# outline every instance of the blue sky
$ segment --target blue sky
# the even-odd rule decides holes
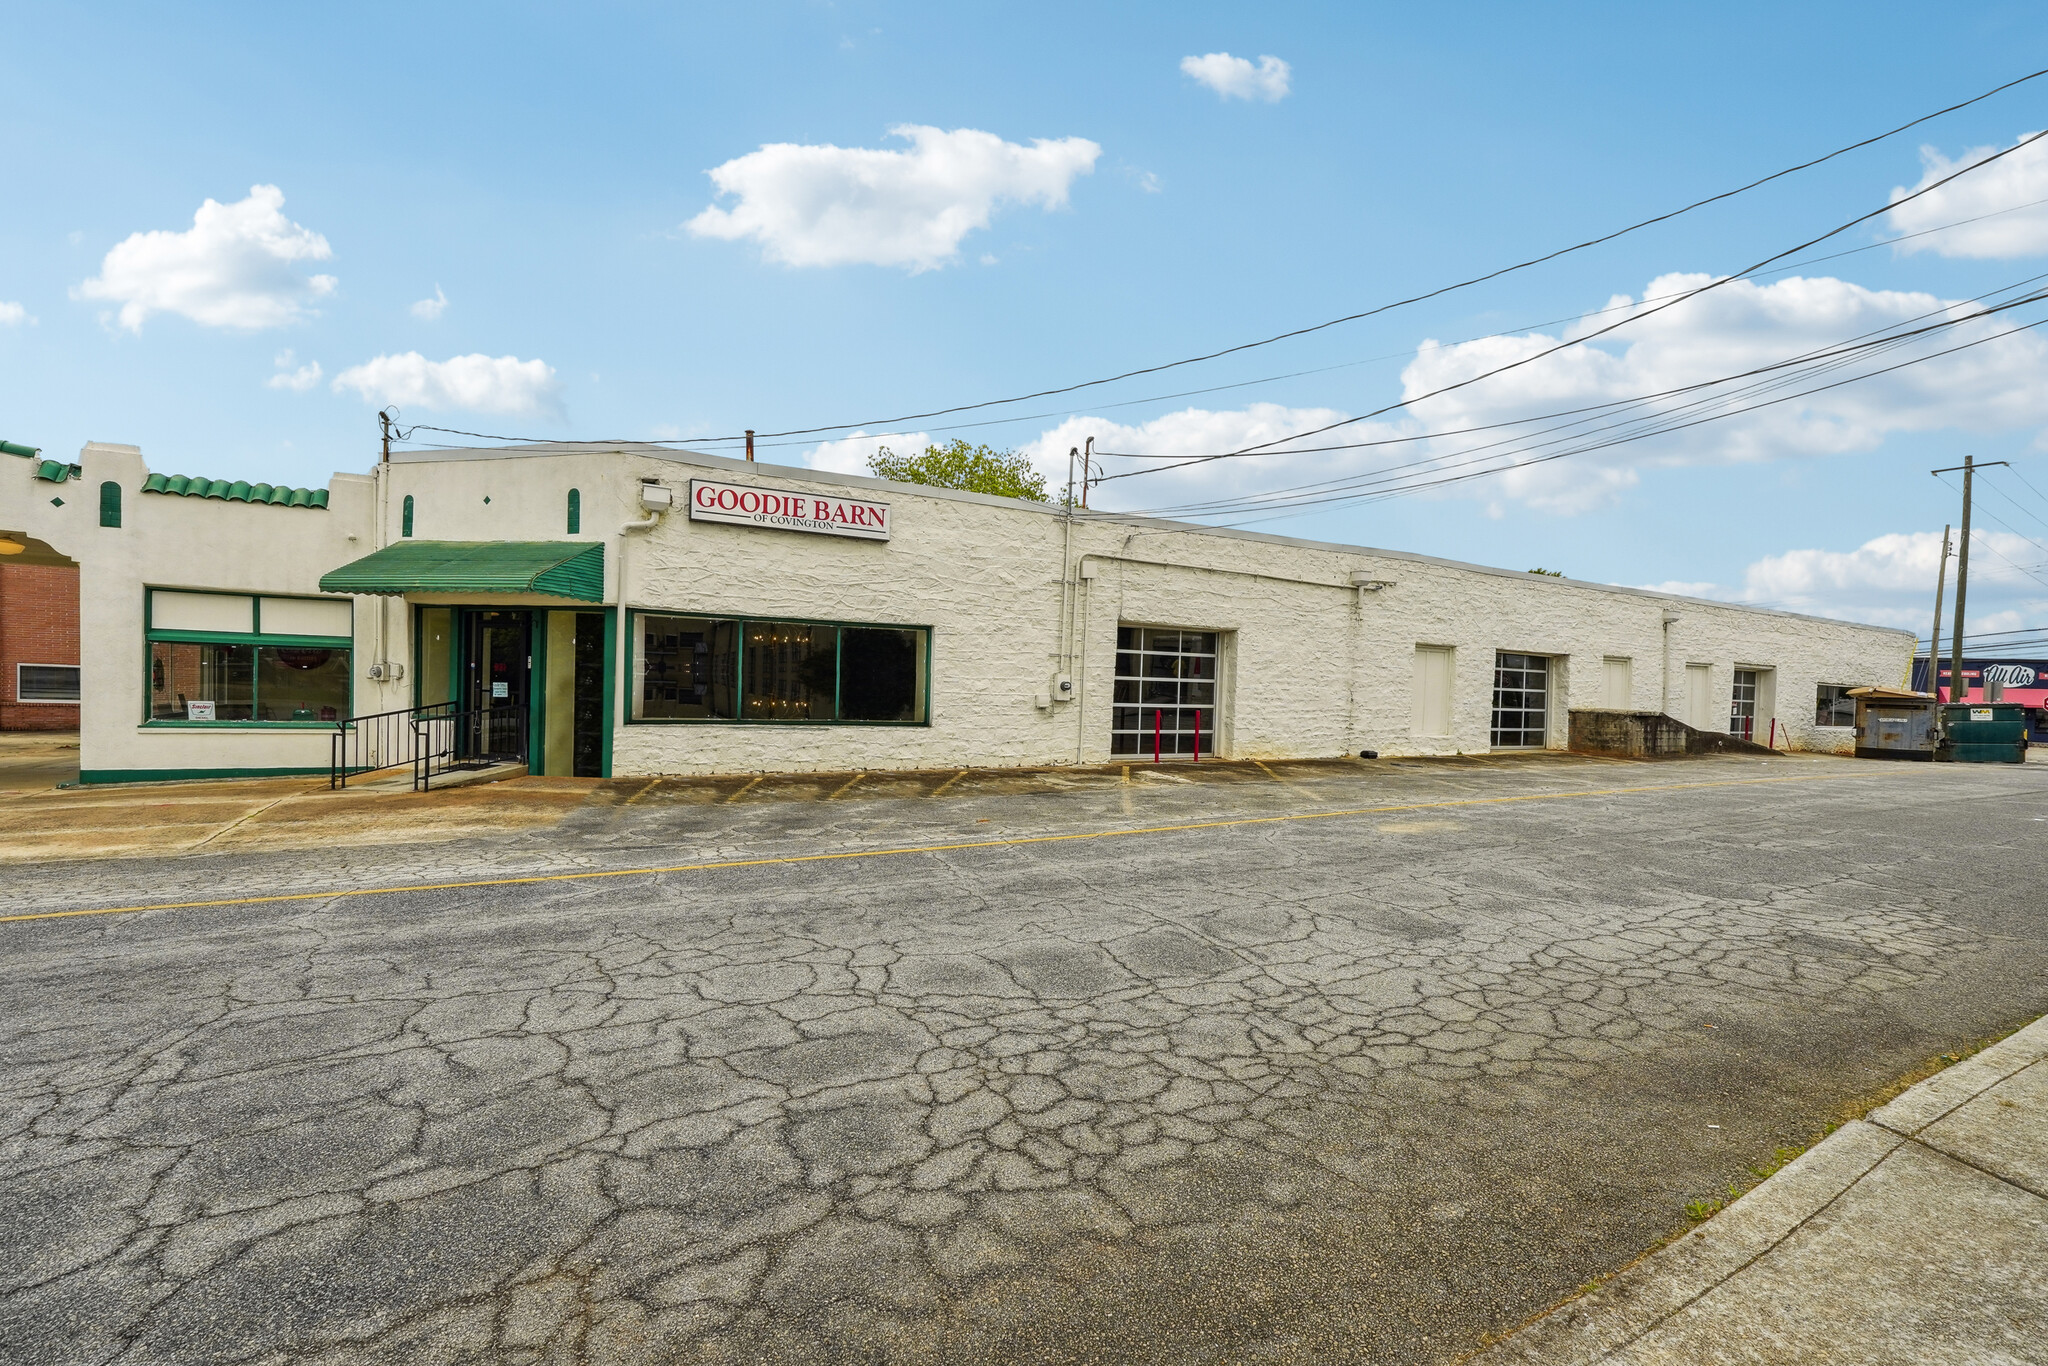
[[[66,452],[89,439],[135,442],[161,471],[308,483],[371,461],[378,404],[397,400],[407,420],[526,437],[690,437],[868,422],[857,438],[764,446],[764,457],[854,469],[877,441],[956,435],[943,421],[868,421],[1045,388],[1223,347],[1421,291],[1664,211],[2048,66],[2048,13],[2035,6],[963,6],[767,3],[719,8],[364,5],[327,13],[286,7],[11,7],[1,19],[0,436]],[[2048,606],[2048,387],[2039,331],[1796,404],[1409,497],[1313,506],[1259,528],[1923,626],[1940,529],[1957,500],[1925,471],[1970,453],[2015,464],[1991,477],[1973,571],[1973,628],[2039,625]],[[1110,449],[1203,454],[1361,414],[1561,338],[1570,317],[1732,272],[1918,186],[1926,167],[2048,127],[2048,79],[1665,226],[1446,298],[1200,366],[954,421],[1013,419],[956,433],[1035,454],[1053,471],[1085,432]],[[1723,289],[1560,357],[1345,431],[1377,440],[1503,421],[1721,375],[1885,325],[2046,271],[2048,145],[1966,177],[1907,216],[1879,218],[1809,255],[1923,236]],[[1443,440],[1377,451],[1235,460],[1102,486],[1102,505],[1141,509],[1236,498],[1458,450]],[[1507,335],[1418,356],[1420,345]]]

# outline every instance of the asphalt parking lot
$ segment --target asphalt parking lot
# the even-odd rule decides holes
[[[1650,1248],[1776,1145],[1803,1142],[1917,1063],[2048,1012],[2048,770],[1728,757],[1652,764],[1549,757],[995,775],[503,785],[497,795],[327,799],[306,785],[129,794],[202,824],[156,846],[118,793],[6,797],[5,838],[95,828],[128,857],[91,857],[93,840],[22,845],[0,895],[0,1360],[26,1362],[1449,1362]],[[479,801],[525,813],[496,827]]]

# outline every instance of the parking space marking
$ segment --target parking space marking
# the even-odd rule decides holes
[[[962,769],[949,777],[928,794],[930,798],[937,798],[961,778],[967,775],[972,770]]]
[[[1800,782],[1872,779],[1900,774],[1865,772],[1782,776],[1455,799],[1190,822],[1175,824],[748,859],[408,885],[400,885],[0,915],[0,923],[161,911],[210,908],[579,881],[1013,847],[1063,842],[1179,833],[1415,811]]]
[[[724,800],[724,804],[731,804],[737,800],[756,785],[763,781],[766,775],[758,775],[748,781]]]
[[[837,798],[849,790],[864,779],[868,775],[864,772],[856,774],[846,782],[828,795],[825,800],[829,801]]]

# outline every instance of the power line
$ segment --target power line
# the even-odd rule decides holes
[[[1909,332],[1895,333],[1881,342],[1863,343],[1863,339],[1876,336],[1938,314],[1946,314],[1954,305],[1944,304],[1923,313],[1858,334],[1839,344],[1808,351],[1753,369],[1646,394],[1490,424],[1361,442],[1309,447],[1283,446],[1284,442],[1300,438],[1290,437],[1263,447],[1198,455],[1152,456],[1126,452],[1098,451],[1097,455],[1174,460],[1178,463],[1107,475],[1097,483],[1168,471],[1183,466],[1251,456],[1307,454],[1405,444],[1456,435],[1463,435],[1643,403],[1724,383],[1861,349],[1866,345],[1879,345],[1946,328],[2037,300],[2024,297]],[[2048,278],[2047,271],[1990,291],[1969,302],[1979,302]]]
[[[2011,336],[2015,332],[2040,326],[2048,322],[2047,318],[1983,338],[1793,394],[1783,395],[1723,413],[1715,414],[1607,440],[1594,441],[1562,451],[1469,472],[1430,479],[1418,479],[1389,488],[1371,489],[1369,484],[1397,482],[1382,477],[1387,471],[1353,481],[1350,491],[1334,491],[1318,496],[1301,496],[1282,501],[1273,494],[1256,495],[1233,501],[1220,501],[1204,508],[1208,515],[1238,511],[1265,511],[1275,507],[1300,508],[1337,502],[1378,501],[1445,485],[1502,473],[1614,446],[1736,415],[1851,384]],[[1125,513],[1121,515],[1190,515],[1190,508],[1145,510],[1142,514]],[[1433,460],[1414,463],[1450,469]],[[1281,516],[1295,515],[1292,510]],[[1892,338],[1880,344],[1892,344]]]
[[[1126,371],[1119,374],[1003,398],[902,415],[756,434],[768,438],[814,435],[858,428],[891,427],[924,419],[1070,393],[1211,360],[1311,334],[1446,295],[1591,248],[1728,199],[1882,141],[1927,122],[1961,110],[2048,74],[2047,67],[2001,84],[1972,97],[1743,184],[1603,234],[1475,276],[1408,297],[1318,323],[1198,355]],[[739,440],[738,436],[665,439],[644,444],[707,444]],[[526,439],[435,427],[426,429],[490,440],[519,442]],[[1967,167],[1957,175],[1991,162],[2025,144],[2030,138]],[[1793,250],[1802,250],[1874,215],[1866,215]],[[1952,175],[1887,207],[1907,202],[1946,182]],[[1753,270],[1792,253],[1785,252],[1759,263]]]
[[[1970,321],[1993,312],[2048,298],[2048,290],[2042,293],[2011,301],[1959,318],[1952,317],[1932,326],[1886,336],[1870,341],[1852,338],[1849,343],[1819,348],[1771,365],[1682,387],[1678,390],[1621,401],[1611,405],[1595,405],[1593,409],[1576,411],[1598,411],[1602,408],[1639,405],[1646,398],[1667,397],[1674,393],[1709,388],[1759,374],[1790,368],[1790,373],[1758,381],[1741,389],[1717,395],[1708,395],[1671,409],[1664,409],[1648,416],[1628,418],[1612,413],[1615,421],[1610,423],[1609,430],[1632,424],[1655,424],[1651,430],[1638,431],[1626,439],[1632,440],[1699,423],[1673,421],[1708,404],[1732,401],[1748,394],[1767,392],[1773,388],[1842,366],[1857,358],[1857,354],[1899,346],[1917,336]],[[1214,513],[1280,505],[1284,501],[1306,501],[1301,495],[1308,495],[1318,490],[1353,489],[1374,483],[1385,483],[1388,476],[1403,470],[1426,468],[1441,469],[1458,467],[1445,464],[1446,456],[1432,456],[1402,464],[1287,488],[1270,490],[1257,494],[1176,505],[1171,507],[1150,509],[1153,513],[1186,515],[1198,513]],[[1575,421],[1563,423],[1550,429],[1529,433],[1529,438],[1571,429],[1601,419],[1590,417],[1581,417]],[[1494,442],[1450,453],[1450,457],[1469,456],[1505,443]],[[2008,336],[2021,328],[2013,328],[1968,344],[1973,346]],[[1556,443],[1554,439],[1522,448],[1523,452],[1537,450]],[[1621,444],[1621,440],[1610,440],[1569,453],[1578,453],[1606,445]],[[1958,347],[1931,354],[1918,360],[1928,360],[1965,348]],[[1992,293],[1998,293],[2030,283],[2042,277],[2037,276]],[[1732,416],[1751,409],[1744,408],[1719,416]],[[1877,332],[1891,331],[1901,324],[1891,324]],[[1821,390],[1815,389],[1791,397],[1801,397]],[[1546,418],[1532,418],[1524,421],[1540,421]],[[1887,373],[1881,369],[1870,374]],[[1512,464],[1501,468],[1518,467]],[[1912,322],[1918,319],[1908,319],[1904,322]],[[1460,463],[1477,463],[1468,460]],[[1867,374],[1856,378],[1871,377]],[[1290,499],[1286,495],[1298,495]]]
[[[1885,205],[1865,213],[1792,248],[1776,253],[1733,275],[1717,278],[1702,286],[1592,332],[1461,380],[1371,411],[1289,437],[1249,446],[1230,454],[1242,454],[1353,424],[1462,389],[1600,338],[1634,322],[1661,313],[1718,288],[1782,258],[1804,250],[1933,191],[1966,174],[1982,168],[2047,136],[2048,129],[2020,139],[2013,146],[1984,158]]]
[[[952,432],[1077,415],[1084,412],[1105,411],[1241,389],[1415,356],[1413,347],[1361,359],[1228,383],[1079,408],[1054,410],[934,427],[933,432]],[[741,443],[743,437],[572,439],[484,434],[417,423],[406,430],[424,430],[520,444],[596,446],[627,444],[712,446]],[[1762,278],[1874,250],[2048,203],[2046,197],[1843,251],[1805,259],[1750,273],[1743,278]],[[1524,335],[1544,328],[1572,324],[1676,297],[1673,293],[1561,316],[1444,343],[1445,348]],[[1188,458],[1184,454],[1164,455],[1130,452],[1097,452],[1131,458],[1178,460]],[[813,441],[761,441],[757,432],[757,445],[766,448],[812,445]],[[447,443],[406,441],[407,447],[429,449],[462,449]],[[1381,443],[1353,443],[1348,445],[1298,449],[1302,451],[1349,449]],[[892,433],[875,433],[877,439]]]

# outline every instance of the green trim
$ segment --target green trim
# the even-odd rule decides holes
[[[179,643],[208,643],[309,648],[353,649],[353,637],[326,637],[274,634],[164,630],[145,630],[146,640]]]
[[[566,533],[573,536],[580,534],[580,489],[572,488],[568,491],[567,498]]]
[[[838,682],[839,652],[835,646],[835,718],[790,720],[762,717],[645,718],[632,716],[629,699],[623,723],[629,725],[721,726],[732,725],[810,727],[931,727],[932,640],[935,629],[929,625],[867,621],[837,621],[784,616],[735,616],[676,609],[637,608],[629,610],[627,647],[621,691],[629,692],[634,675],[635,653],[640,633],[633,619],[650,615],[736,623],[743,629],[747,623],[777,623],[859,629],[910,630],[925,634],[924,720],[914,721],[868,721],[839,719],[836,714],[839,709]],[[742,707],[745,699],[745,648],[743,639],[736,667],[735,693]],[[612,730],[608,717],[607,736]]]
[[[403,497],[401,516],[401,538],[413,538],[415,500],[414,495],[408,494]]]
[[[532,609],[527,612],[528,622],[528,763],[529,773],[545,776],[546,760],[545,739],[547,623],[550,609]]]
[[[119,529],[122,525],[122,492],[120,483],[110,480],[101,482],[100,489],[99,524],[102,528]]]
[[[290,729],[333,731],[339,723],[335,721],[185,721],[170,719],[151,719],[142,723],[142,729],[193,729],[208,730],[239,729],[272,731]]]
[[[385,547],[322,576],[322,591],[374,595],[401,595],[416,592],[489,593],[496,594],[529,593],[556,596],[594,604],[603,601],[604,543],[579,541],[403,541]]]
[[[82,477],[83,471],[80,465],[51,460],[42,460],[33,473],[36,479],[48,482],[59,483]]]
[[[330,769],[324,765],[316,767],[94,770],[80,769],[79,784],[106,784],[162,782],[216,779],[325,775]]]
[[[29,458],[35,458],[40,456],[40,449],[8,441],[0,440],[0,453]]]
[[[237,480],[232,481],[153,473],[146,478],[140,492],[299,508],[328,509],[329,493],[326,489],[298,488]]]
[[[601,778],[613,777],[613,751],[616,722],[616,703],[621,683],[612,676],[618,665],[617,612],[611,608],[605,608],[603,633],[604,653],[604,695],[602,721],[603,735],[601,765]]]

